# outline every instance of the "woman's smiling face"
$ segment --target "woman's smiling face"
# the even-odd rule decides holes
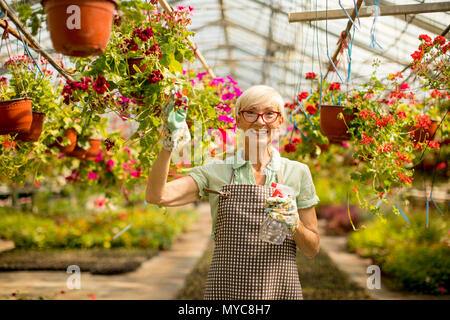
[[[281,110],[274,106],[260,105],[252,105],[254,106],[244,107],[240,110],[237,120],[237,127],[245,132],[246,139],[256,142],[261,146],[265,146],[272,141],[273,133],[279,129],[284,121]],[[266,123],[262,117],[256,114],[266,114]],[[248,121],[248,118],[254,118],[257,117],[257,121],[253,122]],[[272,118],[276,116],[276,120],[272,122],[267,120]],[[246,117],[244,117],[244,113],[246,113]]]

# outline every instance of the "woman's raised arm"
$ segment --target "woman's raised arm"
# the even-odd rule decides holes
[[[171,152],[163,148],[162,149],[153,165],[150,173],[146,190],[146,202],[153,204],[170,207],[188,204],[200,199],[199,192],[197,184],[193,178],[189,176],[186,176],[167,183],[168,172],[170,165]]]

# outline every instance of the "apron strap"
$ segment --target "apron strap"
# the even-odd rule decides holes
[[[234,182],[234,176],[235,170],[233,167],[232,170],[230,182],[229,184],[233,184]]]

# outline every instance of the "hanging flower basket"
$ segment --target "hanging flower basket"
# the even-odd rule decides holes
[[[437,120],[431,120],[431,124],[429,126],[428,130],[426,130],[422,127],[414,129],[414,127],[410,127],[410,130],[414,132],[412,133],[411,137],[412,141],[416,142],[420,142],[422,143],[426,140],[424,139],[430,140],[434,140],[436,131],[437,130],[438,122]]]
[[[21,99],[16,99],[4,101],[0,101],[0,134],[5,135],[5,134],[25,132],[30,130],[33,118],[32,109],[32,100],[28,98],[23,98]]]
[[[111,31],[114,11],[118,3],[114,0],[42,0],[41,3],[44,8],[47,15],[47,24],[53,45],[55,50],[65,55],[77,57],[83,57],[99,55],[103,53],[107,45]]]
[[[61,152],[66,154],[73,152],[76,146],[77,136],[75,129],[71,128],[64,131],[64,136],[68,138],[70,142],[71,143],[67,146],[62,146],[61,143],[63,139],[62,137],[57,138],[57,142],[51,145],[50,147],[57,147],[60,151]]]
[[[147,67],[150,63],[141,64],[141,63],[144,58],[145,57],[138,57],[134,58],[131,58],[127,59],[127,61],[129,68],[129,73],[131,77],[137,73],[133,66],[136,65],[141,72],[145,72],[147,68]],[[144,98],[143,96],[139,96],[135,93],[131,93],[131,95],[134,99],[137,105],[143,106],[144,104]]]
[[[86,160],[92,161],[95,160],[95,159],[100,152],[100,148],[102,140],[100,139],[90,139],[89,141],[91,146],[90,148],[86,150],[85,159]]]
[[[29,131],[19,133],[16,138],[16,140],[19,140],[29,142],[34,142],[38,141],[42,131],[45,115],[45,113],[39,112],[32,112],[32,122]]]
[[[346,140],[350,140],[351,136],[347,131],[347,127],[350,121],[357,117],[353,114],[348,115],[343,112],[344,107],[335,105],[321,105],[320,112],[320,129],[322,133],[328,138],[331,144],[341,144],[341,142]],[[344,113],[343,114],[345,121],[338,118],[339,113]],[[353,113],[358,112],[355,107]]]
[[[72,152],[69,152],[65,154],[68,156],[91,161],[95,160],[96,156],[100,153],[100,148],[102,140],[100,139],[89,139],[90,146],[91,147],[86,150],[82,148],[77,145]]]
[[[77,145],[76,145],[73,151],[65,153],[66,155],[67,156],[76,158],[80,159],[84,159],[86,154],[86,150],[82,148]]]
[[[130,76],[132,76],[136,74],[136,71],[133,66],[136,65],[141,72],[145,72],[147,68],[147,67],[150,63],[141,64],[141,63],[144,58],[145,57],[137,57],[135,58],[131,58],[127,59],[128,64],[129,68],[129,72]]]

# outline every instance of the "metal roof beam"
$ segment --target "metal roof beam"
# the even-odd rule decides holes
[[[275,51],[274,51],[272,47],[273,37],[273,29],[274,17],[275,13],[274,10],[271,10],[269,21],[268,37],[266,39],[266,49],[264,57],[263,68],[263,83],[267,85],[267,80],[269,79],[270,75],[271,61],[266,58],[271,57],[273,56]],[[271,4],[272,4],[272,0],[271,0]]]
[[[223,26],[225,41],[228,46],[230,45],[229,32],[228,28],[226,23],[223,23]],[[221,13],[222,21],[226,21],[225,9],[224,4],[224,0],[218,0],[218,5],[219,3]],[[235,78],[236,70],[236,64],[235,62],[231,62],[231,74],[232,78]],[[232,52],[232,51],[230,47],[228,47],[228,55],[229,59],[233,59]]]

